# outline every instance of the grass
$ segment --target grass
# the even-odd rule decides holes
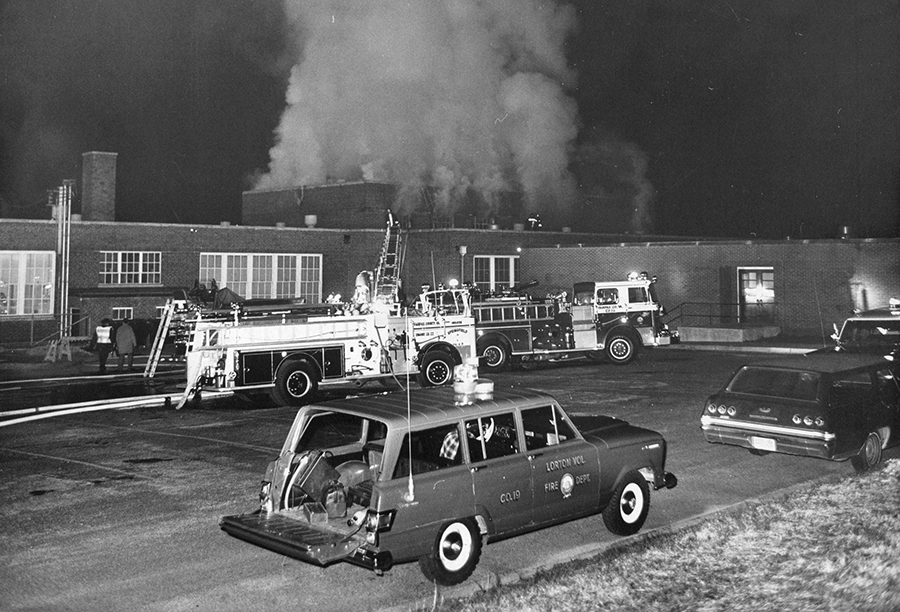
[[[900,612],[900,460],[894,459],[870,473],[792,493],[781,500],[748,506],[737,512],[719,515],[683,531],[648,539],[626,551],[561,566],[529,580],[476,595],[472,599],[437,601],[434,610],[484,612],[579,611],[587,610],[676,612],[681,611],[763,612],[768,610],[881,612]]]

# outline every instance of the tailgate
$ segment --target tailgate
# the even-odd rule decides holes
[[[320,525],[313,525],[308,522],[276,513],[268,514],[256,513],[222,517],[220,524],[221,528],[233,536],[273,551],[314,564],[323,566],[350,556],[360,545],[364,544],[364,537],[356,535],[356,530],[348,533],[332,530]]]

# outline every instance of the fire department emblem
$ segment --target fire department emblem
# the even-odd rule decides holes
[[[562,477],[560,481],[560,490],[564,498],[568,498],[571,494],[573,490],[575,482],[573,477],[570,473],[565,473]]]

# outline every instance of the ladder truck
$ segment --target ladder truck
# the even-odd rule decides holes
[[[373,284],[363,272],[358,278],[356,292],[351,303],[295,304],[280,308],[276,304],[256,305],[250,301],[233,305],[229,314],[197,312],[187,346],[186,357],[187,384],[179,407],[204,391],[229,392],[248,395],[267,393],[279,404],[297,407],[313,401],[319,389],[342,386],[360,386],[374,381],[385,383],[400,376],[414,376],[421,386],[437,386],[452,383],[454,367],[475,358],[475,330],[468,290],[455,288],[435,292],[429,298],[436,306],[425,312],[409,309],[398,300],[402,252],[400,227],[391,216]]]

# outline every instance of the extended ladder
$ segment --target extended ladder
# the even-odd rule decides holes
[[[144,377],[153,378],[160,360],[163,349],[173,317],[176,306],[176,302],[172,299],[168,299],[164,308],[162,315],[144,372]]]
[[[383,246],[376,274],[375,284],[374,299],[397,308],[401,307],[398,298],[400,284],[400,274],[402,262],[401,247],[401,232],[400,225],[389,211],[387,227]]]

